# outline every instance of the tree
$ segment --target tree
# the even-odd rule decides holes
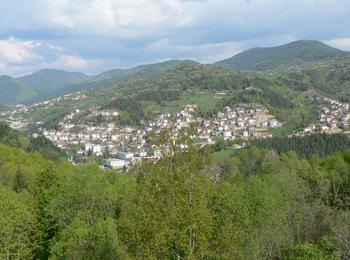
[[[18,193],[20,193],[23,189],[27,188],[27,183],[24,175],[20,168],[17,168],[16,175],[15,173],[15,178],[13,186],[13,190]]]
[[[164,158],[156,164],[146,163],[135,169],[133,174],[136,176],[137,186],[136,192],[130,205],[121,215],[121,229],[122,239],[126,244],[129,254],[135,258],[171,258],[175,259],[190,258],[203,258],[210,255],[209,239],[212,228],[212,220],[208,205],[208,200],[212,184],[204,172],[207,160],[207,155],[192,146],[190,141],[178,140],[180,144],[188,144],[188,149],[179,153],[177,142],[169,134],[165,139],[170,148]]]
[[[116,221],[110,218],[104,219],[99,219],[94,225],[89,225],[83,220],[76,218],[69,226],[62,231],[57,242],[52,246],[51,253],[51,259],[111,259],[109,260],[117,259],[121,259],[123,255],[122,248],[119,241]]]
[[[5,188],[0,188],[0,259],[30,259],[32,256],[32,242],[31,240],[33,232],[34,222],[34,218],[25,204],[21,200],[16,193]]]

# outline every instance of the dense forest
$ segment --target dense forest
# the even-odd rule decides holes
[[[272,149],[280,153],[284,153],[292,150],[302,156],[309,157],[313,157],[317,155],[323,156],[334,153],[338,151],[342,151],[350,148],[350,140],[346,135],[342,134],[335,134],[331,135],[325,134],[314,134],[303,137],[296,137],[294,136],[290,138],[286,137],[274,137],[270,139],[263,139],[255,140],[250,144],[259,148],[268,149]]]
[[[219,165],[220,174],[214,173],[210,149],[197,147],[187,135],[179,136],[179,141],[188,145],[187,150],[180,150],[172,139],[165,134],[161,139],[171,147],[159,163],[145,162],[124,174],[114,171],[102,171],[96,165],[73,166],[62,158],[48,159],[40,152],[25,150],[0,144],[0,258],[7,259],[211,259],[348,259],[350,255],[349,245],[350,237],[350,150],[307,159],[294,152],[277,153],[273,150],[253,147],[243,150]],[[39,140],[35,146],[47,143]]]

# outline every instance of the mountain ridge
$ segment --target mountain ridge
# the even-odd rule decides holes
[[[272,70],[284,67],[298,67],[308,64],[313,64],[323,62],[328,62],[332,60],[347,57],[345,58],[350,58],[350,52],[343,51],[329,46],[322,42],[314,40],[301,40],[274,47],[258,47],[249,49],[224,60],[214,63],[217,65],[232,69],[247,70]]]
[[[40,70],[29,75],[13,78],[9,76],[0,76],[0,90],[3,94],[0,98],[0,103],[7,106],[11,106],[19,103],[30,104],[77,91],[81,91],[96,87],[109,87],[121,81],[127,80],[131,78],[150,78],[159,76],[182,64],[188,65],[201,64],[192,60],[168,60],[163,62],[146,64],[126,69],[111,69],[94,76],[89,76],[79,72],[70,72],[61,70],[45,69]],[[231,69],[253,71],[264,71],[284,69],[301,68],[305,69],[316,64],[321,65],[343,63],[343,61],[350,62],[350,52],[342,51],[315,40],[301,40],[279,46],[263,48],[259,47],[250,49],[227,59],[207,66],[217,66]]]

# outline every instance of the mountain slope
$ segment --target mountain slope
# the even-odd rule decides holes
[[[74,72],[69,72],[61,70],[54,70],[44,69],[34,73],[17,79],[21,81],[32,87],[36,91],[39,93],[47,92],[49,91],[58,89],[63,86],[80,83],[88,80],[90,77],[82,73]]]
[[[52,70],[44,69],[46,70],[41,70],[32,74],[17,78],[13,78],[6,75],[0,76],[0,103],[7,105],[12,105],[25,102],[35,97],[44,93],[56,93],[56,91],[69,85],[82,84],[80,83],[86,82],[92,78],[82,73],[72,72],[68,72],[60,70]]]
[[[163,62],[151,64],[141,65],[133,68],[127,69],[115,69],[107,71],[99,75],[94,77],[90,77],[90,80],[80,82],[80,83],[66,85],[57,89],[50,91],[43,92],[33,98],[29,99],[24,103],[30,104],[38,102],[52,98],[69,93],[85,90],[93,88],[107,88],[112,86],[124,80],[135,77],[140,78],[148,78],[152,77],[159,76],[169,70],[178,66],[183,65],[200,64],[190,60],[171,60]]]
[[[0,103],[9,104],[15,104],[27,98],[31,98],[37,94],[37,92],[25,83],[13,78],[12,77],[3,75],[5,76],[0,76]]]
[[[154,76],[159,75],[169,69],[178,65],[185,64],[198,64],[194,61],[190,60],[171,60],[163,62],[150,64],[141,65],[130,69],[115,69],[107,71],[98,76],[99,79],[103,79],[118,80],[125,79],[132,76]]]
[[[228,68],[248,70],[270,70],[283,67],[303,66],[307,64],[317,63],[330,61],[336,59],[347,57],[350,57],[350,53],[333,48],[319,41],[304,41],[295,41],[282,46],[265,48],[254,48],[236,55],[230,58],[216,63],[218,65],[223,66]]]

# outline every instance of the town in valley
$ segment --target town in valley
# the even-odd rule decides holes
[[[19,130],[24,129],[31,125],[35,126],[36,131],[30,134],[34,137],[43,135],[58,147],[66,152],[71,163],[80,163],[90,156],[95,156],[101,158],[100,163],[102,168],[126,169],[130,166],[142,160],[158,160],[162,155],[161,144],[150,142],[150,135],[159,136],[164,129],[172,129],[172,134],[177,135],[182,128],[194,127],[196,132],[196,139],[201,146],[216,144],[216,140],[221,139],[232,142],[232,149],[241,149],[250,139],[269,138],[273,137],[273,130],[282,127],[284,123],[279,121],[262,104],[241,104],[232,107],[227,106],[209,118],[198,117],[197,106],[192,104],[182,106],[180,112],[161,114],[139,126],[121,126],[115,121],[120,115],[120,111],[113,109],[90,108],[86,111],[82,111],[78,108],[63,117],[55,129],[46,128],[41,121],[31,122],[25,118],[28,114],[39,108],[43,109],[64,101],[84,100],[85,94],[78,92],[35,104],[30,106],[18,105],[11,111],[4,112],[0,114],[2,120],[6,122],[13,128]],[[316,96],[311,99],[319,105],[318,121],[306,126],[302,131],[293,133],[289,136],[300,135],[305,135],[317,132],[336,133],[346,131],[349,127],[348,123],[350,118],[349,105],[327,97]],[[79,120],[83,118],[100,118],[92,123],[87,120]]]

